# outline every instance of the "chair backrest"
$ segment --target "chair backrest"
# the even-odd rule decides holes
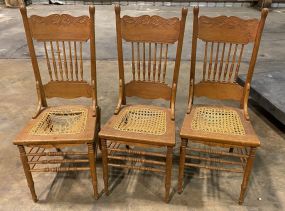
[[[193,10],[194,15],[193,24],[192,51],[191,56],[189,106],[193,101],[193,96],[199,97],[203,96],[214,99],[219,99],[223,100],[227,99],[240,101],[242,106],[245,96],[249,89],[258,53],[262,33],[268,12],[267,8],[262,10],[260,19],[243,19],[232,16],[229,17],[225,16],[211,17],[203,16],[199,16],[199,8],[196,6]],[[245,47],[250,47],[249,43],[252,43],[251,57],[249,63],[246,82],[244,87],[237,83],[237,79]],[[204,51],[202,79],[199,83],[195,83],[196,55],[198,39],[204,44]]]
[[[92,6],[89,7],[89,16],[82,16],[76,17],[66,14],[53,14],[45,17],[34,15],[28,17],[26,8],[24,7],[20,8],[23,20],[27,41],[31,59],[40,100],[43,107],[47,106],[46,98],[51,98],[56,97],[68,99],[83,97],[92,98],[93,107],[97,108],[96,77],[96,66],[95,43],[95,29],[94,22],[95,8]],[[49,79],[47,83],[43,84],[41,76],[36,53],[34,45],[34,41],[37,41],[44,51]],[[89,40],[90,50],[91,72],[91,83],[88,83],[83,77],[83,47]]]
[[[116,18],[117,41],[117,45],[119,69],[119,74],[121,89],[121,99],[124,103],[127,97],[135,96],[146,99],[160,99],[170,100],[174,107],[175,101],[176,88],[178,80],[184,32],[186,18],[188,10],[183,7],[182,12],[181,19],[175,17],[167,19],[159,16],[153,16],[145,15],[137,17],[124,16],[120,18],[120,6],[115,6]],[[132,72],[132,79],[127,83],[125,83],[124,70],[123,50],[122,43],[123,39],[130,46],[132,58],[131,66]],[[177,42],[175,65],[173,74],[173,78],[171,86],[167,85],[166,80],[166,74],[168,59],[168,51],[169,45],[176,44]]]

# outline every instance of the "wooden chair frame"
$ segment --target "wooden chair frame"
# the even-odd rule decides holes
[[[178,192],[182,194],[183,186],[184,170],[185,166],[191,167],[204,168],[212,170],[219,170],[243,173],[243,180],[240,193],[239,204],[243,203],[255,155],[256,150],[260,143],[251,126],[248,113],[248,100],[251,80],[256,63],[261,37],[268,12],[267,8],[262,10],[260,20],[254,19],[244,20],[237,17],[228,17],[224,16],[214,17],[198,16],[200,8],[196,7],[193,10],[194,17],[193,22],[193,30],[191,60],[188,108],[180,134],[182,140],[180,150],[180,158],[178,184]],[[232,100],[240,102],[240,109],[235,109],[239,116],[247,134],[246,139],[241,136],[223,136],[223,134],[215,133],[202,134],[191,129],[194,116],[197,107],[193,104],[195,97],[200,97],[202,96],[213,99],[224,100]],[[243,52],[244,46],[252,41],[253,48],[248,70],[246,82],[243,87],[236,82]],[[203,66],[203,80],[195,84],[196,59],[197,43],[198,39],[205,43],[205,50]],[[204,165],[191,162],[185,163],[185,158],[189,159],[224,165],[228,165],[228,168],[209,165]],[[240,162],[233,161],[228,159],[218,159],[212,157],[217,155],[226,158],[239,158]],[[209,60],[207,57],[208,45],[210,47]],[[233,165],[243,166],[243,168],[232,168]],[[194,143],[191,147],[187,147],[188,142]],[[186,156],[186,150],[193,154]],[[228,44],[229,49],[227,54],[225,48]],[[239,55],[237,50],[240,45]],[[209,155],[209,157],[205,157],[205,153]],[[205,148],[196,147],[201,145]],[[229,152],[222,150],[226,150],[230,148]],[[197,156],[198,153],[204,156]],[[216,45],[216,50],[214,50],[214,45]],[[218,50],[222,48],[222,53]],[[210,149],[205,149],[206,145]],[[233,56],[231,54],[233,48]]]
[[[165,182],[166,193],[165,194],[165,201],[169,202],[169,197],[171,182],[171,173],[173,148],[175,144],[175,128],[174,124],[175,114],[175,103],[176,93],[183,41],[186,17],[188,10],[183,7],[180,21],[177,17],[167,19],[157,16],[150,16],[146,15],[137,17],[124,16],[120,17],[120,6],[115,6],[117,38],[117,43],[119,74],[119,99],[118,104],[115,110],[115,115],[108,121],[99,134],[102,148],[103,172],[105,194],[109,195],[108,184],[109,175],[108,172],[108,166],[138,170],[142,170],[166,173]],[[123,132],[118,130],[114,130],[111,126],[125,109],[134,108],[132,105],[126,105],[126,97],[131,97],[134,96],[146,99],[164,99],[170,101],[170,109],[140,105],[133,105],[139,109],[149,108],[158,110],[166,113],[166,125],[171,132],[161,135],[150,135],[142,133]],[[165,82],[166,67],[167,61],[168,45],[177,42],[176,57],[172,84],[170,88]],[[122,40],[131,43],[132,53],[132,80],[126,84],[124,74],[123,49]],[[166,155],[162,153],[131,149],[129,145],[150,148],[163,147],[167,148]],[[111,160],[117,160],[135,162],[146,164],[150,164],[153,166],[163,167],[166,169],[112,163]],[[144,159],[131,156],[145,156],[153,159]],[[119,148],[121,144],[126,144],[126,149]],[[154,157],[160,159],[165,159],[165,162],[155,160]],[[134,59],[134,52],[137,52],[137,60]],[[147,55],[149,59],[146,61]],[[164,54],[164,59],[161,58]]]
[[[44,17],[33,15],[28,18],[26,8],[21,6],[20,10],[22,17],[35,78],[38,98],[38,104],[36,113],[28,124],[16,138],[14,144],[18,146],[25,174],[31,193],[34,202],[38,201],[33,182],[32,172],[55,172],[78,171],[90,171],[93,185],[94,197],[98,198],[96,170],[96,157],[98,133],[100,129],[100,109],[97,103],[96,66],[95,37],[95,7],[89,6],[89,16],[74,17],[67,14],[54,14]],[[75,134],[69,134],[61,135],[60,133],[53,135],[30,135],[31,127],[47,112],[51,111],[54,107],[49,107],[46,99],[55,97],[69,99],[81,97],[91,98],[92,103],[86,115],[86,126],[82,132]],[[47,84],[43,84],[34,45],[34,40],[43,43],[50,80]],[[90,41],[91,83],[89,83],[83,79],[83,65],[82,50],[83,42]],[[35,168],[39,165],[54,164],[67,164],[80,164],[89,163],[88,167],[53,167]],[[62,151],[61,148],[78,146],[80,145],[86,145],[89,152]],[[66,106],[62,109],[77,109],[79,106]],[[71,158],[71,156],[85,156],[88,158]],[[54,147],[57,151],[45,151]],[[63,158],[58,160],[58,156]],[[30,148],[27,152],[27,148]]]

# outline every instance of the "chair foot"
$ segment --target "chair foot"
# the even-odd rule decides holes
[[[249,180],[249,179],[253,165],[253,164],[255,157],[256,152],[256,148],[251,147],[250,149],[249,156],[247,160],[246,166],[244,171],[243,182],[242,182],[240,195],[239,202],[240,205],[243,204],[245,196],[246,191],[248,186]]]
[[[183,187],[184,171],[185,165],[186,149],[188,141],[187,139],[182,139],[180,150],[180,155],[179,168],[178,185],[178,192],[180,195],[183,191]]]
[[[166,160],[166,169],[165,186],[165,202],[168,203],[169,203],[170,197],[169,198],[170,193],[171,183],[171,175],[172,167],[173,151],[173,147],[167,147]]]
[[[101,139],[102,153],[103,170],[104,189],[104,191],[107,196],[109,195],[108,184],[108,176],[109,178],[108,171],[108,156],[107,145],[106,140]]]
[[[35,198],[33,198],[33,202],[35,202],[35,203],[39,201],[37,197]]]
[[[87,144],[88,148],[88,154],[90,169],[90,173],[92,178],[92,182],[94,194],[94,198],[97,199],[98,199],[99,195],[98,196],[97,182],[96,165],[95,166],[96,160],[96,156],[97,146],[96,148],[95,143],[89,143]]]

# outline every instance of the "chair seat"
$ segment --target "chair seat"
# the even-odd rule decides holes
[[[170,109],[163,108],[155,106],[141,105],[128,105],[123,107],[117,115],[113,115],[108,121],[101,129],[99,136],[100,138],[108,140],[113,140],[130,142],[134,143],[150,145],[167,146],[175,146],[175,122],[171,120]]]
[[[88,107],[77,105],[62,106],[50,107],[45,109],[34,119],[30,120],[23,130],[19,133],[14,141],[14,144],[23,144],[27,145],[31,144],[66,144],[85,143],[93,141],[96,127],[96,117],[93,117],[93,110]]]
[[[255,147],[260,145],[260,142],[253,129],[250,121],[246,120],[243,114],[243,110],[236,108],[221,106],[213,106],[197,105],[193,105],[190,113],[185,116],[183,124],[180,133],[181,138],[191,139],[194,141],[200,141],[218,143],[232,145],[246,146],[250,146]]]

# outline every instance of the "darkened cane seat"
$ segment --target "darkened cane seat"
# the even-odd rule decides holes
[[[26,144],[24,143],[35,144],[42,143],[44,139],[45,144],[55,144],[56,146],[58,140],[60,139],[62,143],[70,144],[92,142],[95,136],[94,129],[96,125],[96,117],[93,116],[93,110],[89,107],[79,105],[74,106],[63,106],[49,107],[43,110],[40,115],[35,118],[36,119],[31,119],[18,135],[15,139],[14,143],[17,144]]]

